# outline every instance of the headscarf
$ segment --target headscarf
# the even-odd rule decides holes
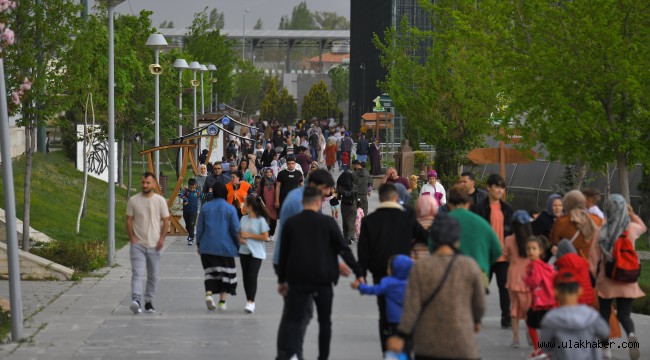
[[[270,189],[275,185],[276,181],[276,177],[272,167],[267,167],[262,169],[262,181],[264,185],[265,186]],[[266,177],[265,175],[267,171],[267,170],[271,170],[272,174],[271,178]]]
[[[584,237],[585,241],[589,242],[596,231],[596,226],[586,209],[586,199],[580,191],[576,190],[572,190],[565,195],[563,199],[564,212],[570,216],[570,221],[575,224],[578,229]]]
[[[555,200],[558,199],[562,200],[562,196],[558,194],[554,193],[555,194],[552,194],[548,197],[546,207],[544,211],[545,212],[552,217],[555,218],[552,205]]]
[[[617,239],[627,228],[630,222],[630,219],[627,208],[627,203],[621,194],[613,194],[604,202],[604,212],[606,220],[605,224],[601,227],[598,240],[602,251],[609,262],[612,258],[611,251]]]
[[[417,220],[423,227],[428,228],[431,224],[434,218],[438,212],[438,203],[433,197],[429,196],[420,196],[417,201],[416,208]]]
[[[558,244],[558,248],[556,254],[556,259],[559,259],[558,260],[563,256],[567,254],[572,254],[570,253],[576,254],[577,252],[575,248],[570,241],[566,239],[562,239]]]
[[[417,183],[418,177],[415,175],[410,175],[408,181],[409,179],[409,184],[410,184],[412,189],[416,189],[418,188]]]
[[[272,159],[270,168],[272,169],[274,177],[277,177],[279,169],[278,165],[278,161],[277,160],[273,160]]]

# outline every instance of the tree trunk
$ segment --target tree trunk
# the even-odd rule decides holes
[[[129,136],[128,158],[128,176],[127,183],[128,181],[126,199],[128,200],[129,199],[131,195],[132,179],[132,155],[133,141],[133,137]]]
[[[31,176],[32,170],[33,152],[35,148],[36,136],[36,129],[34,120],[30,120],[27,127],[25,129],[25,144],[26,148],[25,151],[26,159],[25,166],[24,187],[23,210],[23,234],[22,241],[23,245],[22,247],[23,251],[29,251],[30,245],[30,213],[31,191]]]
[[[576,180],[574,185],[574,189],[576,190],[580,190],[585,177],[587,173],[587,167],[585,163],[578,162],[576,172]]]
[[[124,159],[124,137],[122,134],[122,137],[118,143],[117,152],[118,150],[118,157],[117,172],[117,176],[118,186],[121,187],[124,185],[123,179]]]
[[[611,194],[611,183],[609,171],[609,164],[606,164],[605,179],[605,199],[609,198],[609,197]]]
[[[629,205],[630,201],[629,177],[627,163],[627,158],[625,154],[619,151],[616,155],[620,187],[620,193],[625,199]]]

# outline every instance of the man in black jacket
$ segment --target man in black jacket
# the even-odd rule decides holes
[[[466,171],[461,174],[459,181],[459,183],[463,189],[472,200],[471,205],[477,204],[484,200],[488,198],[488,194],[485,190],[480,188],[476,188],[475,183],[475,177],[473,173],[469,171]]]
[[[379,284],[382,278],[386,276],[388,261],[391,256],[399,254],[410,255],[413,241],[427,243],[427,233],[416,220],[415,212],[411,209],[402,207],[398,202],[398,190],[394,184],[387,183],[382,185],[378,190],[380,203],[376,210],[362,219],[358,248],[359,263],[364,278],[368,270],[372,274],[374,283]],[[390,334],[389,325],[386,316],[386,302],[384,296],[378,296],[377,300],[379,311],[379,326],[382,351],[385,351],[386,340]]]
[[[499,174],[492,174],[487,178],[488,198],[472,206],[472,211],[485,219],[492,227],[496,234],[503,250],[505,243],[505,237],[513,233],[511,228],[513,209],[501,199],[504,197],[506,185],[504,180]],[[491,267],[489,276],[490,282],[493,274],[495,274],[499,292],[501,315],[501,328],[508,328],[511,326],[510,307],[510,302],[508,290],[506,287],[508,268],[509,264],[502,255]]]
[[[286,298],[280,328],[287,333],[278,335],[278,360],[288,360],[294,355],[299,353],[304,334],[302,330],[307,305],[313,300],[317,308],[319,327],[319,359],[328,359],[329,355],[331,335],[331,315],[333,296],[332,284],[336,284],[339,276],[338,255],[342,258],[355,273],[359,281],[363,281],[360,269],[349,247],[345,244],[342,233],[334,219],[319,213],[322,202],[322,192],[314,187],[306,187],[303,194],[303,212],[288,219],[284,225],[281,235],[280,258],[278,269],[278,292]],[[305,233],[309,233],[309,239],[305,239]]]

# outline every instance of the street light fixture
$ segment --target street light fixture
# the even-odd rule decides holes
[[[160,146],[160,137],[159,114],[159,77],[163,70],[159,63],[159,56],[160,48],[169,45],[162,34],[151,34],[147,40],[145,45],[153,48],[155,56],[155,63],[149,66],[150,72],[155,75],[155,147]],[[160,168],[159,157],[159,151],[154,152],[155,168],[155,176],[158,183],[159,183]]]
[[[242,61],[246,60],[245,59],[245,22],[246,14],[250,12],[250,10],[251,9],[247,8],[244,10],[243,19],[243,23],[242,42]]]
[[[199,71],[201,74],[201,113],[204,114],[205,114],[204,103],[204,73],[208,70],[206,66],[202,64]]]
[[[173,67],[179,70],[179,74],[178,78],[179,82],[179,94],[178,98],[179,116],[178,134],[179,138],[183,134],[182,127],[183,120],[182,113],[182,93],[183,89],[182,84],[182,74],[184,70],[189,68],[188,62],[184,59],[180,58],[174,61]],[[183,154],[182,150],[178,158],[178,169],[182,163],[182,158]]]
[[[211,114],[217,111],[213,110],[212,104],[213,104],[212,100],[213,90],[213,83],[215,82],[213,76],[213,71],[217,71],[217,67],[213,64],[209,64],[207,68],[210,72],[210,103],[209,110]],[[215,103],[215,109],[216,107],[216,101]]]
[[[197,125],[197,88],[199,84],[196,78],[197,71],[201,69],[201,65],[196,61],[192,61],[189,65],[189,69],[193,71],[193,79],[191,82],[193,89],[193,130],[192,132],[196,130],[198,126]],[[200,152],[197,146],[197,151],[196,155],[198,160],[198,155]]]

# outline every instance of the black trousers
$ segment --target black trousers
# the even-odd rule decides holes
[[[631,318],[631,314],[633,302],[634,299],[630,298],[625,298],[605,299],[598,297],[599,304],[600,308],[600,313],[603,318],[608,324],[611,313],[611,306],[613,301],[616,300],[616,307],[617,309],[616,314],[617,318],[621,324],[628,335],[632,332],[635,332],[635,327],[633,322]]]
[[[269,224],[269,236],[274,236],[277,225],[277,219],[270,219]]]
[[[240,254],[240,261],[242,268],[243,280],[244,288],[247,300],[253,302],[255,301],[255,299],[257,288],[257,282],[259,271],[261,267],[262,261],[261,259],[255,258],[252,255]]]
[[[277,360],[288,360],[295,354],[302,360],[302,345],[304,338],[306,328],[305,321],[307,310],[313,300],[316,306],[318,316],[319,328],[319,360],[326,360],[329,358],[331,334],[331,315],[333,299],[333,290],[332,285],[289,284],[289,290],[285,300],[284,308],[278,335],[278,353]]]
[[[195,234],[194,235],[195,226],[197,218],[197,212],[185,212],[184,210],[183,214],[183,218],[185,222],[186,226],[186,230],[188,231],[189,237],[194,238]]]
[[[379,311],[379,331],[382,353],[386,353],[386,342],[388,338],[392,335],[392,330],[390,325],[387,319],[386,312],[386,301],[384,295],[380,296],[377,296],[377,303]],[[379,284],[378,280],[375,284]]]
[[[356,204],[348,205],[341,203],[341,210],[343,230],[343,234],[346,241],[350,241],[356,238],[356,234],[355,225],[357,209]]]
[[[501,319],[506,322],[510,322],[510,300],[508,290],[506,286],[509,263],[507,262],[497,262],[491,266],[490,271],[490,282],[493,274],[496,275],[496,279],[499,292],[499,297],[501,313]]]

